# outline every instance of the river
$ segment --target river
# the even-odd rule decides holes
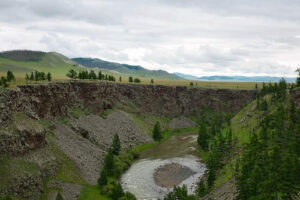
[[[172,136],[167,140],[145,151],[140,155],[140,159],[133,164],[123,175],[121,178],[121,184],[123,189],[132,193],[139,199],[161,199],[170,191],[171,191],[174,185],[178,185],[182,186],[183,184],[187,185],[189,194],[194,192],[196,188],[196,184],[203,175],[206,169],[205,165],[197,155],[197,134],[193,133],[186,133]]]

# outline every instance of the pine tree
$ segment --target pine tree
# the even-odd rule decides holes
[[[39,72],[37,71],[35,71],[35,76],[34,77],[36,82],[39,81]]]
[[[164,200],[196,200],[196,197],[193,195],[189,195],[188,193],[187,186],[185,185],[181,186],[183,187],[177,186],[179,187],[175,186],[173,190],[173,191],[167,194],[168,195],[164,197]]]
[[[299,87],[300,87],[300,68],[299,68],[295,71],[298,72],[298,76],[296,80],[296,86]]]
[[[77,72],[74,70],[73,69],[69,70],[69,72],[65,75],[68,77],[72,79],[76,79],[77,77]]]
[[[112,191],[112,193],[111,197],[113,200],[117,200],[123,196],[124,194],[124,192],[120,184],[121,183],[118,183],[114,184]]]
[[[112,153],[115,155],[119,155],[121,149],[120,140],[118,134],[115,134],[113,139],[112,148]]]
[[[119,78],[119,82],[122,82],[122,77],[120,76]]]
[[[102,80],[102,72],[100,70],[98,73],[98,79],[101,80]]]
[[[129,76],[129,82],[133,82],[133,77]]]
[[[28,74],[26,72],[25,78],[26,82],[29,82],[27,81],[31,79],[30,78]]]
[[[47,74],[47,80],[50,82],[52,79],[51,73],[49,71]]]
[[[216,173],[215,168],[213,168],[209,169],[209,170],[207,182],[209,188],[211,188],[213,185],[216,178]]]
[[[107,183],[107,179],[108,175],[107,170],[106,168],[103,168],[100,174],[100,176],[98,180],[98,184],[100,187],[101,189],[101,187],[106,185]]]
[[[30,79],[32,82],[34,79],[34,74],[35,73],[31,72]]]
[[[205,196],[207,194],[207,190],[203,180],[201,180],[198,186],[197,191],[198,196],[201,197]]]
[[[1,82],[1,86],[2,84],[4,88],[10,87],[9,86],[9,85],[6,78],[2,76],[0,82]]]
[[[63,198],[60,192],[58,192],[56,198],[56,200],[63,200]]]
[[[9,70],[7,72],[7,76],[6,80],[9,82],[14,81],[15,83],[15,77],[13,73]]]
[[[153,135],[153,139],[156,141],[160,141],[162,138],[162,134],[160,126],[160,124],[161,123],[157,122],[156,123],[154,126],[153,133],[152,131]]]
[[[107,171],[107,176],[109,176],[113,175],[114,171],[114,156],[112,151],[111,148],[105,158],[104,163],[104,167]]]
[[[151,78],[151,84],[155,83],[154,82],[153,78],[152,80]]]
[[[199,134],[198,132],[198,137],[197,141],[199,145],[200,145],[202,149],[206,150],[208,149],[208,145],[209,135],[207,131],[207,128],[204,122],[203,121],[200,125]]]
[[[46,74],[43,72],[41,72],[40,75],[41,80],[46,80]]]

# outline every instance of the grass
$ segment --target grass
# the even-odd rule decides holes
[[[82,190],[78,198],[78,200],[109,200],[111,199],[105,196],[100,194],[100,189],[98,185],[93,185],[95,186],[88,186],[82,189]]]
[[[9,186],[14,184],[13,179],[23,175],[27,173],[29,174],[36,175],[40,172],[38,165],[29,161],[21,160],[11,157],[4,156],[0,157],[0,189],[9,187]]]

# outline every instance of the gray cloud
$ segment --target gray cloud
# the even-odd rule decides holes
[[[139,64],[150,69],[164,69],[172,72],[176,71],[201,75],[218,74],[268,75],[293,76],[295,69],[300,63],[299,53],[300,49],[300,2],[296,0],[222,0],[191,0],[187,1],[175,0],[131,0],[127,1],[119,0],[55,0],[51,1],[39,0],[0,0],[0,50],[20,49],[37,49],[47,51],[57,51],[71,57],[82,56],[94,57],[133,64]]]

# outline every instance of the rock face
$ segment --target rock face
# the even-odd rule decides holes
[[[175,87],[155,85],[145,85],[123,84],[104,82],[91,83],[83,82],[64,82],[62,83],[54,83],[39,85],[28,85],[20,86],[16,89],[12,90],[8,90],[0,94],[0,125],[4,123],[10,118],[10,113],[21,111],[34,118],[51,118],[67,114],[67,109],[73,106],[79,106],[100,112],[108,108],[113,108],[118,107],[130,109],[130,111],[147,112],[155,114],[171,116],[188,115],[198,112],[200,108],[211,108],[217,111],[225,111],[234,113],[250,102],[255,99],[256,91],[238,90],[232,90],[220,89],[218,90],[181,87]]]

